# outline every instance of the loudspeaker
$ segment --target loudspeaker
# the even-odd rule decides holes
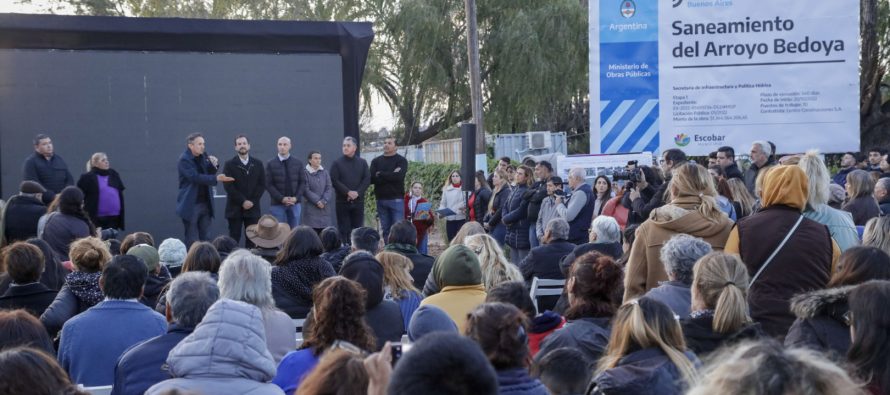
[[[462,189],[464,191],[473,192],[475,181],[475,152],[476,130],[476,125],[472,123],[465,123],[461,125],[461,143],[462,147],[461,156],[461,167]]]

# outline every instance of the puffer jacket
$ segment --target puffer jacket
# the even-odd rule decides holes
[[[256,307],[249,304],[228,299],[221,299],[212,306],[194,332],[183,340],[170,351],[167,361],[171,375],[175,378],[161,382],[151,387],[146,393],[150,395],[165,393],[170,390],[211,394],[248,394],[252,395],[283,394],[281,389],[270,382],[276,372],[276,365],[266,346],[262,311]]]
[[[589,394],[631,394],[644,395],[648,394],[667,395],[680,394],[684,393],[687,387],[683,380],[682,374],[661,349],[657,348],[647,348],[628,354],[622,358],[616,367],[606,370],[593,379]],[[701,363],[694,354],[687,351],[684,355],[698,367]]]
[[[848,212],[836,209],[826,205],[821,205],[815,208],[809,207],[804,211],[803,216],[814,221],[827,226],[831,236],[838,245],[841,252],[845,251],[850,248],[859,245],[860,241],[852,215]]]
[[[847,353],[851,343],[850,328],[845,322],[844,315],[849,311],[847,301],[849,294],[855,286],[839,287],[814,291],[797,295],[791,300],[791,311],[795,314],[796,319],[789,330],[785,340],[785,346],[805,347],[822,352],[828,353],[835,357],[843,358]]]
[[[504,213],[502,219],[507,228],[505,244],[513,248],[521,250],[526,250],[530,249],[529,231],[528,231],[530,224],[527,219],[528,207],[528,201],[522,198],[526,191],[528,191],[528,187],[524,185],[520,185],[514,188],[504,207]]]

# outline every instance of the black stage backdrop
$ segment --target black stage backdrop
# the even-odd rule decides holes
[[[292,154],[304,162],[309,149],[321,150],[325,167],[339,156],[342,136],[359,137],[358,98],[364,66],[373,34],[370,23],[250,21],[0,14],[0,193],[5,199],[17,192],[23,160],[33,153],[32,139],[38,132],[52,136],[56,152],[66,160],[75,180],[85,171],[85,164],[93,152],[107,152],[112,167],[121,173],[126,188],[127,233],[138,230],[151,232],[158,241],[167,237],[182,237],[182,225],[174,210],[178,183],[176,161],[186,148],[185,136],[193,132],[204,133],[208,152],[225,161],[235,156],[233,136],[243,133],[249,137],[253,156],[265,162],[275,156],[277,137],[289,136],[293,143]],[[214,235],[226,233],[224,188],[216,187]],[[261,204],[268,213],[268,194]]]

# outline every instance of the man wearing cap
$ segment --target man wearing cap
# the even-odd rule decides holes
[[[46,190],[42,197],[44,203],[48,203],[52,201],[56,194],[66,187],[74,184],[73,178],[64,160],[58,155],[54,155],[54,149],[51,138],[47,135],[43,134],[37,134],[33,140],[35,152],[25,160],[23,167],[23,174],[22,179],[36,182],[42,185]]]
[[[256,247],[250,250],[253,254],[261,257],[273,264],[281,247],[287,239],[291,230],[288,224],[279,222],[274,216],[266,214],[262,216],[256,224],[248,226],[246,230],[246,236]]]
[[[540,212],[537,218],[536,228],[536,236],[539,242],[543,239],[546,226],[552,218],[561,218],[565,219],[566,213],[566,206],[564,202],[563,182],[560,176],[551,176],[546,183],[546,198],[542,200],[541,205]]]
[[[161,267],[159,253],[155,248],[147,244],[140,244],[129,249],[127,255],[137,256],[146,266],[148,270],[148,276],[144,286],[144,290],[140,302],[153,309],[156,307],[159,296],[170,281],[171,277],[168,271]]]
[[[261,213],[260,200],[265,191],[265,175],[264,167],[261,161],[249,156],[250,146],[248,138],[244,135],[238,135],[235,139],[235,149],[237,154],[224,164],[224,173],[233,178],[233,182],[223,184],[227,194],[227,201],[225,213],[228,223],[230,237],[240,244],[242,229],[257,223]],[[248,249],[253,247],[253,243],[248,239],[244,244]]]
[[[39,183],[32,181],[23,181],[20,186],[20,193],[10,198],[4,208],[0,218],[4,219],[0,225],[0,246],[18,241],[23,241],[36,236],[39,218],[46,213],[47,208],[42,201],[42,196],[46,191]]]

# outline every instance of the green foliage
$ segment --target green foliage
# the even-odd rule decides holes
[[[421,162],[409,162],[408,170],[405,182],[406,182],[405,191],[409,192],[412,184],[418,181],[422,183],[424,187],[424,192],[423,196],[429,200],[434,208],[439,206],[437,205],[441,199],[442,189],[446,180],[452,171],[459,170],[459,165],[455,164],[425,164]],[[376,199],[373,192],[374,189],[373,184],[368,190],[365,199],[365,211],[366,223],[371,224],[376,222],[375,218],[377,214],[376,207]]]

